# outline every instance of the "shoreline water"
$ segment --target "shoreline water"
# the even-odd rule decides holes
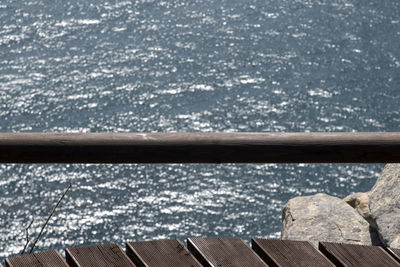
[[[44,0],[22,1],[4,0],[0,5],[0,103],[0,132],[310,132],[326,132],[399,131],[398,90],[400,66],[398,52],[400,15],[400,2],[371,0],[362,4],[351,1],[231,1],[97,1],[96,5],[87,1],[49,2]],[[46,241],[38,245],[44,250],[50,247],[58,249],[76,244],[107,243],[121,241],[204,236],[271,237],[280,232],[281,209],[290,198],[322,192],[342,198],[351,193],[369,190],[384,165],[250,164],[152,165],[38,164],[0,164],[0,253],[0,257],[21,251],[25,237],[24,228],[34,216],[33,232],[38,231],[52,206],[70,181],[75,186],[45,232]]]

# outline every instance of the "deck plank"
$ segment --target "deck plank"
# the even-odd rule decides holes
[[[5,261],[6,267],[69,267],[65,261],[57,251],[53,250],[52,251],[48,251],[31,254],[26,254],[6,259]]]
[[[400,264],[392,257],[381,247],[377,246],[369,246],[349,244],[333,243],[324,242],[320,242],[319,247],[320,251],[324,254],[333,262],[338,266],[354,266],[377,267],[381,267],[400,266]]]
[[[392,248],[388,247],[387,249],[386,247],[386,251],[394,258],[399,262],[400,262],[400,249]]]
[[[247,266],[251,267],[262,266],[268,266],[242,239],[236,238],[226,238],[217,237],[213,238],[188,238],[187,241],[188,248],[199,261],[199,262],[205,266],[239,266],[243,267]]]
[[[109,267],[136,266],[123,251],[119,245],[115,244],[102,244],[100,245],[89,246],[81,247],[74,247],[65,249],[67,262],[70,266],[79,267]]]
[[[307,266],[311,267],[313,266],[317,267],[322,266],[336,266],[328,260],[323,254],[312,246],[309,242],[305,241],[274,240],[270,239],[263,239],[253,238],[252,241],[252,248],[268,265],[273,266]]]
[[[153,241],[131,242],[126,242],[126,250],[128,255],[134,263],[138,266],[160,267],[173,266],[194,266],[192,267],[202,266],[188,250],[181,241],[177,239],[171,240],[157,240]]]

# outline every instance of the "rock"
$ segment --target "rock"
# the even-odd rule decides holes
[[[400,164],[387,164],[370,193],[370,198],[369,205],[370,211],[376,223],[381,240],[384,245],[396,248],[400,248]]]
[[[298,240],[307,240],[316,245],[318,241],[335,242],[369,245],[375,244],[376,238],[374,231],[366,220],[354,209],[343,200],[335,197],[324,194],[317,194],[312,196],[296,197],[288,201],[283,211],[282,217],[283,223],[281,235],[281,239]]]
[[[344,201],[352,207],[375,229],[377,229],[377,227],[370,210],[369,206],[370,196],[370,192],[361,192],[359,193],[355,193],[348,196],[343,199]]]

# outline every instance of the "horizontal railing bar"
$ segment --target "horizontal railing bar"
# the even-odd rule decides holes
[[[338,132],[334,133],[0,133],[0,163],[7,163],[379,163],[400,162],[400,132],[385,133],[381,132],[347,133]]]

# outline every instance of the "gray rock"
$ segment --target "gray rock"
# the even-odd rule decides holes
[[[366,220],[354,209],[343,200],[335,197],[324,194],[317,194],[312,196],[296,197],[288,201],[283,211],[282,218],[283,223],[281,235],[281,239],[298,240],[306,240],[311,241],[315,246],[318,241],[349,243],[368,245],[374,244],[375,233]]]
[[[400,164],[387,164],[370,193],[370,198],[369,205],[370,211],[376,223],[381,240],[384,245],[396,248],[400,248]]]
[[[344,201],[352,207],[375,229],[377,229],[376,223],[371,213],[369,206],[370,196],[370,192],[358,192],[360,193],[355,193],[348,196],[343,199]]]

